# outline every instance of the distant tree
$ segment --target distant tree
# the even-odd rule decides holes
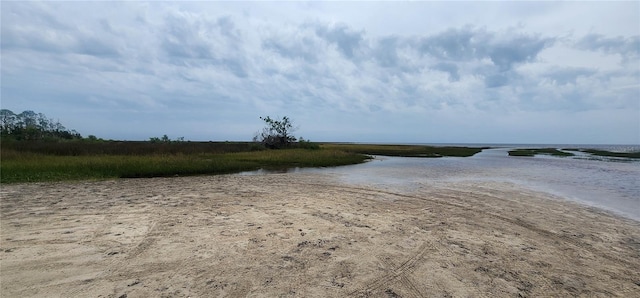
[[[16,115],[11,111],[3,108],[0,112],[0,131],[3,139],[24,140],[48,140],[71,139],[81,139],[82,137],[76,130],[68,130],[58,122],[48,118],[43,113],[38,113],[28,110]]]
[[[279,120],[273,119],[268,116],[266,117],[260,117],[260,119],[264,121],[266,125],[261,132],[258,132],[254,137],[254,141],[262,143],[265,147],[275,149],[288,147],[297,140],[292,134],[295,129],[290,119],[286,116]]]
[[[37,114],[33,111],[29,110],[25,110],[27,111],[24,111],[18,115],[19,117],[22,121],[24,127],[27,128],[36,128],[37,124]]]
[[[1,130],[3,136],[11,134],[16,128],[17,124],[17,115],[15,114],[10,110],[6,109],[2,109],[1,111],[0,109],[0,132]]]
[[[154,143],[168,143],[172,142],[168,136],[166,134],[161,137],[152,137],[148,140],[151,142]],[[184,141],[184,137],[181,137],[177,139],[176,138],[175,142],[182,142]]]

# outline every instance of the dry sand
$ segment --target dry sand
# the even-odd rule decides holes
[[[402,193],[368,186],[346,185],[327,175],[298,173],[251,176],[232,175],[203,177],[115,180],[111,181],[3,185],[1,191],[0,288],[2,297],[242,297],[247,296],[270,297],[484,297],[601,296],[640,297],[640,224],[510,184],[493,182],[477,183],[464,182],[427,186]]]

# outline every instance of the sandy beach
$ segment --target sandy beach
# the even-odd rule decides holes
[[[369,186],[343,183],[331,176],[318,173],[292,173],[248,176],[236,175],[1,185],[0,297],[430,297],[541,297],[545,296],[640,297],[640,223],[512,184],[497,182],[451,182],[401,192]]]

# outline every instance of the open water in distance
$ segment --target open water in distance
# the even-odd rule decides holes
[[[427,186],[431,183],[454,181],[496,181],[516,183],[528,188],[549,193],[592,206],[601,208],[640,222],[640,161],[627,159],[614,160],[606,159],[589,159],[584,156],[573,158],[556,157],[539,155],[535,157],[509,157],[508,152],[511,148],[486,149],[473,157],[459,158],[454,157],[432,158],[379,157],[367,163],[342,167],[315,169],[296,169],[292,171],[309,172],[319,172],[333,175],[338,179],[349,182],[399,190]],[[603,146],[594,149],[629,151],[640,150],[640,146],[621,146],[617,147]],[[519,148],[554,147],[549,145],[537,146],[518,145]],[[258,171],[244,174],[259,174],[265,171]],[[576,148],[569,145],[556,148]]]

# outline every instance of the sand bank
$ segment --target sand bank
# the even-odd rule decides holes
[[[0,271],[0,294],[4,297],[244,297],[328,297],[351,296],[391,297],[476,297],[605,296],[640,297],[640,224],[599,211],[506,183],[452,183],[399,192],[340,183],[327,175],[298,173],[251,176],[228,175],[207,177],[136,179],[90,182],[3,185],[1,190]]]

